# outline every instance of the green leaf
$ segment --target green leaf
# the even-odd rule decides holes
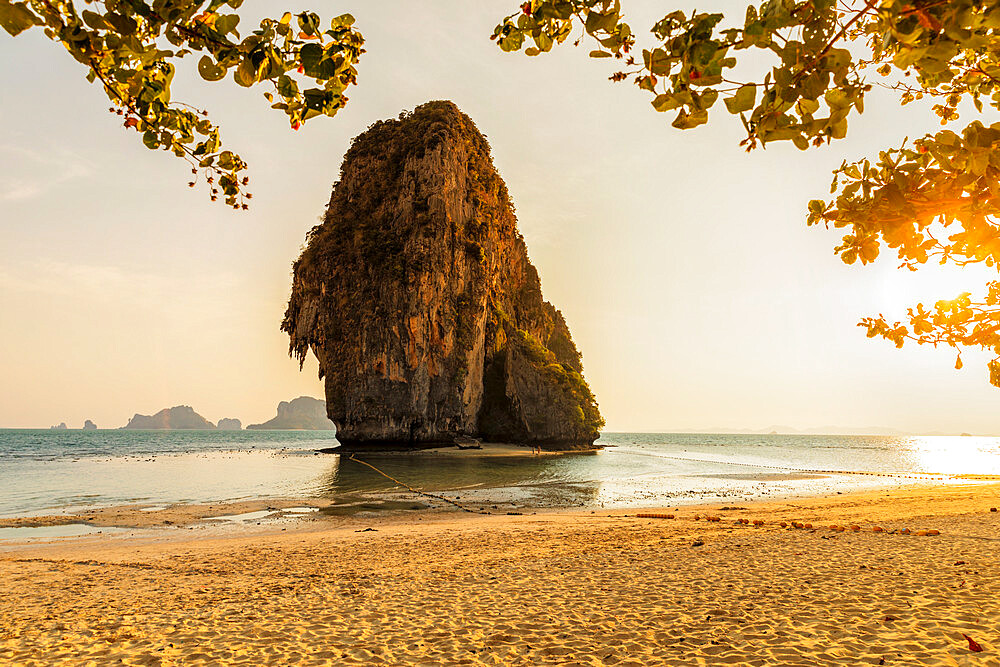
[[[589,57],[594,58],[607,58],[612,57],[612,54],[608,52],[599,50],[594,50],[589,53]]]
[[[652,102],[654,109],[659,112],[662,112],[678,108],[683,105],[683,101],[679,99],[677,95],[666,93],[657,96]]]
[[[225,35],[235,30],[240,21],[240,17],[235,14],[229,14],[227,15],[221,15],[216,18],[214,25],[215,28],[220,34]]]
[[[331,19],[331,28],[346,27],[352,26],[355,22],[355,18],[349,13],[346,13]]]
[[[234,169],[236,165],[233,153],[229,151],[225,151],[218,155],[218,165],[221,169],[228,170]]]
[[[317,44],[311,43],[303,46],[299,53],[299,60],[304,68],[307,75],[315,77],[318,66],[324,55],[323,49]]]
[[[671,63],[675,60],[664,49],[656,49],[652,51],[643,51],[645,65],[650,72],[656,75],[666,75],[670,73]]]
[[[82,13],[82,18],[87,25],[96,30],[106,30],[110,28],[110,25],[103,16],[92,11],[84,10]]]
[[[592,34],[596,31],[600,29],[603,24],[604,16],[597,11],[591,10],[586,17],[585,25],[585,29],[587,32]]]
[[[217,65],[210,56],[205,55],[199,60],[198,67],[199,74],[207,81],[217,81],[222,79],[225,75],[227,70]]]
[[[698,95],[691,94],[697,103],[697,108],[706,110],[712,107],[718,99],[719,94],[717,90],[713,89],[709,89]]]
[[[317,14],[309,12],[303,12],[297,16],[299,26],[302,31],[308,35],[313,35],[317,32],[319,24],[319,18]]]
[[[797,101],[798,112],[803,115],[816,113],[820,106],[818,100],[802,98]]]
[[[704,110],[689,114],[682,109],[672,123],[672,126],[679,129],[690,129],[708,122],[708,111]]]
[[[500,48],[506,52],[518,51],[524,43],[524,35],[520,32],[512,32],[512,33],[501,38],[500,43]]]
[[[137,22],[131,17],[112,12],[105,15],[105,19],[110,23],[121,36],[125,37],[134,33],[138,26]]]
[[[750,84],[741,86],[733,96],[724,100],[726,107],[731,114],[736,114],[753,109],[756,97],[756,87]]]
[[[837,121],[831,124],[831,136],[836,139],[840,139],[845,137],[847,133],[848,122],[846,118]]]
[[[244,58],[234,72],[234,80],[240,85],[244,87],[251,87],[257,80],[257,71],[249,58]]]
[[[33,26],[41,23],[40,19],[31,11],[30,12],[25,2],[13,3],[8,0],[0,0],[0,24],[11,36],[16,36],[25,30]]]
[[[280,95],[285,98],[293,98],[298,94],[299,90],[295,81],[286,75],[281,75],[277,81],[277,89]]]

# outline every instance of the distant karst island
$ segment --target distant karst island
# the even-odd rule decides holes
[[[248,425],[247,430],[331,430],[335,428],[334,423],[327,418],[325,402],[315,398],[303,396],[288,402],[282,401],[277,407],[277,416],[261,424]]]
[[[189,406],[177,406],[170,408],[166,408],[153,415],[147,415],[135,414],[123,428],[141,430],[171,430],[175,429],[198,430],[204,430],[215,429],[215,425],[197,413]]]
[[[97,430],[97,425],[91,420],[87,418],[83,426],[83,430]]]
[[[542,298],[539,276],[529,260],[505,184],[493,166],[488,143],[470,119],[451,102],[439,101],[418,106],[412,113],[376,123],[355,139],[348,151],[322,223],[309,231],[306,248],[294,266],[293,286],[282,328],[290,337],[290,352],[302,363],[310,350],[316,355],[326,388],[327,414],[336,425],[338,439],[345,448],[423,447],[477,439],[557,449],[591,449],[604,422],[583,374],[581,357],[561,312]]]
[[[222,418],[216,425],[199,414],[190,406],[181,405],[161,410],[153,415],[135,414],[123,428],[134,430],[223,430],[230,431],[243,430],[241,419],[231,418]],[[276,417],[262,424],[248,425],[246,429],[277,430],[333,430],[335,425],[326,416],[325,401],[303,396],[288,402],[283,401],[278,404]],[[96,428],[88,419],[85,429]],[[65,424],[52,429],[65,428]]]

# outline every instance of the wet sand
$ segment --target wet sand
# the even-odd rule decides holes
[[[269,498],[244,501],[205,503],[181,503],[164,505],[138,504],[97,507],[55,514],[20,517],[0,518],[0,538],[3,528],[30,528],[69,525],[83,525],[95,527],[119,527],[141,529],[160,527],[185,527],[204,523],[208,519],[250,513],[261,513],[263,519],[277,518],[290,513],[286,510],[305,508],[320,510],[327,508],[334,504],[332,500],[312,498]],[[0,553],[4,548],[4,542],[0,542]]]
[[[81,664],[431,664],[814,665],[819,664],[1000,665],[1000,512],[1000,484],[923,487],[721,507],[697,506],[641,511],[675,516],[671,519],[637,518],[634,512],[563,512],[487,516],[453,512],[425,512],[274,523],[229,530],[160,528],[127,537],[106,535],[16,546],[8,543],[0,554],[0,662],[22,665]],[[963,633],[984,649],[973,653]]]

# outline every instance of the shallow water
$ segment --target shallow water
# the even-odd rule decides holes
[[[41,538],[46,539],[68,537],[79,537],[102,534],[121,534],[129,529],[113,527],[97,527],[85,524],[62,524],[64,525],[29,527],[12,527],[0,528],[0,540],[9,539],[24,540]]]
[[[751,499],[904,485],[927,473],[954,483],[950,475],[1000,475],[1000,439],[971,437],[914,437],[607,433],[598,441],[606,447],[601,453],[535,457],[370,456],[366,459],[389,475],[418,488],[463,502],[504,508],[559,507],[634,507],[688,503],[722,499]],[[333,455],[318,455],[314,450],[336,445],[332,432],[238,431],[58,431],[0,430],[0,517],[45,514],[87,507],[134,503],[162,506],[170,503],[224,501],[273,497],[324,497],[337,502],[327,513],[345,513],[383,508],[421,508],[441,501],[402,496],[395,484],[364,465]]]

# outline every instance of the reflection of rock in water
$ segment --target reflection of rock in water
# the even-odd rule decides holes
[[[442,465],[443,456],[424,455],[410,456],[359,456],[385,473],[420,490],[458,500],[464,504],[489,509],[494,505],[504,510],[513,507],[565,507],[594,504],[600,492],[600,482],[563,479],[554,471],[565,467],[565,459],[517,457],[447,457],[447,465]],[[319,496],[336,499],[337,504],[326,513],[335,514],[378,509],[412,509],[414,505],[440,507],[441,502],[418,496],[398,486],[370,468],[342,456],[336,456],[334,463],[319,484]]]

